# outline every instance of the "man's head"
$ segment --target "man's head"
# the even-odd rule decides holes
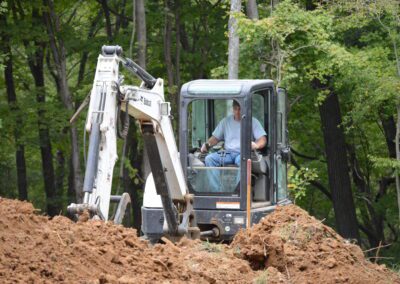
[[[235,100],[233,100],[232,107],[233,107],[233,111],[234,119],[239,121],[241,118],[240,107],[239,103]]]

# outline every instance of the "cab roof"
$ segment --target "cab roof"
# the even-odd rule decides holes
[[[195,80],[187,83],[182,86],[181,93],[182,97],[209,97],[211,96],[223,98],[224,97],[228,98],[230,97],[245,96],[253,91],[253,90],[270,87],[274,87],[273,81],[269,79],[255,80],[246,80],[248,79],[240,80],[208,80],[203,79],[199,80]]]

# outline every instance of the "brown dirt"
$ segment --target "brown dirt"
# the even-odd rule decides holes
[[[282,207],[250,230],[240,232],[230,246],[196,241],[184,240],[175,245],[169,242],[153,246],[137,237],[135,230],[99,221],[91,221],[74,223],[65,217],[59,216],[52,219],[38,215],[30,203],[0,198],[0,283],[52,283],[56,282],[73,283],[180,283],[184,282],[199,283],[297,283],[400,283],[399,277],[382,266],[375,265],[365,260],[362,252],[356,245],[348,244],[331,229],[325,226],[302,210],[294,206]]]
[[[305,211],[293,205],[278,207],[274,213],[268,216],[250,230],[242,231],[237,234],[231,246],[238,256],[249,261],[253,269],[263,269],[269,283],[283,283],[287,282],[296,283],[400,283],[399,275],[389,270],[383,265],[376,265],[365,259],[364,255],[359,246],[352,244],[345,240],[329,227],[324,225],[318,220],[312,217]]]
[[[50,220],[46,217],[37,215],[31,203],[0,198],[0,283],[52,283],[56,282],[75,283],[178,283],[186,282],[199,283],[248,283],[256,276],[256,272],[252,271],[247,261],[238,259],[233,254],[227,247],[187,240],[181,241],[178,245],[171,244],[150,246],[148,242],[137,238],[135,230],[100,221],[91,221],[74,223],[67,218],[58,216]]]

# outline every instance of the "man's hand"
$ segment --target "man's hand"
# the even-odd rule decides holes
[[[207,153],[212,146],[216,145],[219,141],[216,137],[212,136],[211,136],[206,143],[203,144],[200,150],[203,153]]]
[[[203,154],[204,153],[208,152],[208,148],[206,144],[208,143],[203,143],[203,144],[200,150]]]
[[[267,140],[266,136],[262,136],[254,142],[251,143],[251,149],[254,150],[258,150],[262,149],[266,146],[267,142]]]
[[[251,149],[254,150],[258,150],[258,145],[254,142],[252,140],[251,145]]]

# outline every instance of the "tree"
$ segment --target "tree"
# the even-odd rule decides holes
[[[141,154],[138,139],[137,128],[134,119],[130,118],[130,126],[124,147],[128,151],[125,151],[130,163],[131,170],[124,166],[124,179],[125,191],[129,192],[132,200],[133,225],[137,230],[138,234],[140,232],[141,222],[141,209],[142,199],[140,195],[140,190],[144,183],[144,182],[150,171],[150,167],[147,153],[144,146]],[[138,44],[137,57],[138,63],[142,68],[146,69],[146,58],[147,38],[146,25],[145,4],[145,0],[137,0],[132,2],[135,7],[134,12],[136,21],[132,28],[137,31],[137,40]]]
[[[235,13],[240,13],[241,9],[241,0],[231,0],[230,17],[229,19],[228,30],[229,45],[228,50],[228,79],[237,79],[239,71],[239,37],[236,32],[237,28],[237,21],[235,18]]]
[[[6,56],[4,74],[6,84],[7,100],[10,108],[10,112],[14,114],[15,119],[14,136],[16,148],[15,157],[17,168],[18,193],[19,199],[24,200],[28,200],[27,182],[27,178],[25,156],[25,146],[22,139],[22,132],[21,132],[23,121],[19,106],[18,107],[14,79],[13,68],[13,55],[11,50],[10,41],[10,37],[5,29],[3,30],[1,35],[3,44],[2,49],[3,54]],[[6,16],[5,14],[0,14],[0,22],[4,28],[8,27]]]
[[[248,18],[254,20],[258,20],[259,18],[257,5],[257,1],[255,0],[247,0],[246,3],[246,10]]]
[[[55,184],[55,178],[53,160],[52,145],[50,135],[50,131],[49,120],[46,114],[46,109],[45,105],[46,101],[45,78],[44,71],[44,51],[46,43],[43,40],[43,38],[38,37],[34,39],[28,38],[24,39],[24,44],[27,51],[27,61],[33,77],[35,86],[34,93],[36,95],[38,122],[39,139],[41,155],[44,185],[47,201],[47,212],[51,217],[59,213],[61,209],[57,200]],[[39,11],[38,7],[34,6],[38,3],[33,3],[32,7],[31,22],[31,27],[33,35],[45,32],[42,23],[42,16]],[[19,13],[21,20],[25,20],[25,16],[24,11],[20,8],[17,12]],[[33,51],[30,51],[30,41],[32,41],[34,46]]]
[[[319,106],[322,130],[324,137],[330,189],[338,231],[343,237],[359,239],[358,226],[348,171],[347,154],[345,139],[341,125],[341,116],[339,100],[335,90],[331,88],[332,82],[338,72],[337,63],[343,64],[348,58],[348,53],[334,42],[331,28],[332,18],[320,10],[306,11],[290,1],[285,1],[277,5],[270,17],[255,22],[241,17],[240,22],[240,33],[243,37],[244,53],[247,58],[257,58],[258,62],[254,62],[255,68],[250,70],[254,72],[264,64],[268,67],[268,71],[275,80],[278,86],[293,84],[297,78],[313,82],[309,87]]]
[[[398,5],[397,1],[375,1],[371,5],[369,2],[365,3],[369,7],[369,11],[372,15],[379,23],[385,31],[386,31],[392,45],[394,57],[394,63],[396,67],[396,75],[400,80],[400,59],[399,54],[398,45],[400,41],[400,35],[398,31],[400,24],[400,9]],[[396,160],[398,165],[395,168],[395,177],[396,183],[397,199],[399,219],[399,225],[400,223],[400,154],[400,97],[398,94],[395,99],[397,120],[396,124],[395,145]]]
[[[55,78],[58,91],[65,108],[72,113],[74,109],[72,97],[68,84],[67,74],[66,51],[63,38],[60,36],[61,32],[61,22],[59,17],[54,10],[54,4],[52,0],[44,0],[45,11],[43,16],[50,42],[50,46],[52,53],[56,71]],[[81,202],[83,195],[82,197],[83,180],[81,175],[80,156],[78,140],[78,134],[76,125],[70,126],[71,152],[71,158],[73,177],[73,185],[76,195],[77,202]]]
[[[336,227],[339,233],[344,237],[359,240],[358,225],[349,174],[346,145],[342,125],[341,113],[338,95],[330,88],[328,84],[321,84],[320,80],[316,79],[313,82],[313,88],[321,91],[326,90],[329,92],[324,100],[320,103],[319,108],[322,130],[324,137],[328,171],[329,182],[336,219]]]

